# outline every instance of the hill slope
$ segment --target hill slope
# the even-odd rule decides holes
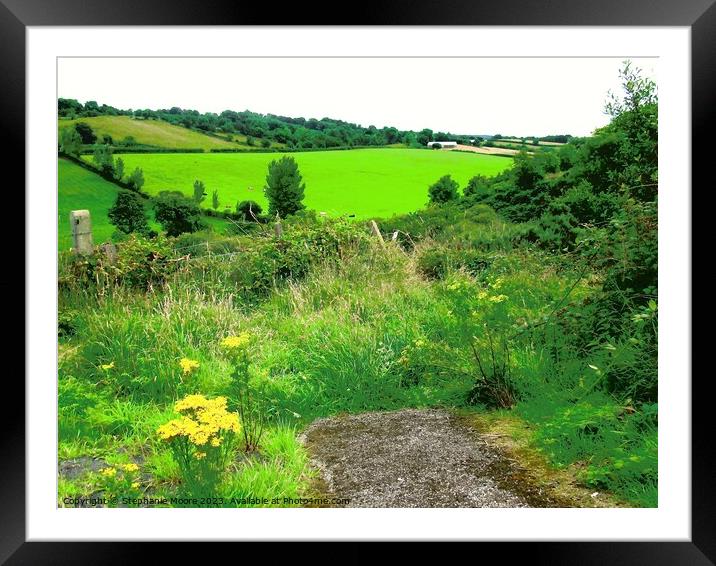
[[[127,116],[98,116],[71,120],[65,119],[58,119],[58,129],[73,127],[76,122],[85,122],[91,127],[100,141],[103,135],[110,135],[116,143],[128,136],[133,137],[138,144],[174,149],[182,149],[199,148],[207,150],[214,149],[250,148],[246,143],[246,137],[237,135],[232,142],[204,134],[159,120],[152,120],[134,119]]]
[[[66,159],[58,159],[58,249],[65,250],[72,247],[72,238],[69,220],[69,215],[72,210],[86,209],[90,211],[94,245],[113,239],[112,235],[116,229],[110,222],[107,215],[109,209],[113,206],[118,192],[124,190],[116,185]],[[159,229],[159,225],[153,221],[153,215],[148,211],[149,224],[152,229]]]

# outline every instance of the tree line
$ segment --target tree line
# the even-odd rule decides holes
[[[410,147],[424,147],[430,141],[454,141],[467,145],[480,145],[492,137],[499,139],[500,135],[493,136],[460,134],[438,131],[426,128],[419,131],[403,130],[393,127],[364,126],[332,118],[296,118],[272,114],[259,114],[248,110],[242,111],[225,110],[219,114],[175,107],[157,110],[145,109],[123,110],[104,104],[100,105],[95,101],[89,101],[84,104],[74,99],[59,98],[58,103],[58,115],[63,118],[78,118],[100,116],[129,116],[136,119],[159,120],[206,133],[224,136],[231,141],[235,135],[245,136],[247,145],[269,147],[272,141],[285,145],[290,149],[305,149],[338,147],[383,146],[394,144],[403,144]],[[84,123],[79,132],[84,144],[94,144],[97,140],[88,125]],[[546,136],[535,140],[553,141],[566,140],[572,136]],[[103,139],[102,143],[111,143],[111,139]]]

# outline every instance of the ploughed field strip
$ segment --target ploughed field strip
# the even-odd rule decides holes
[[[499,452],[480,439],[480,435],[447,411],[407,409],[393,412],[375,412],[315,420],[301,436],[311,456],[311,463],[321,472],[321,490],[335,497],[349,499],[348,507],[514,507],[549,506],[548,501],[535,501],[533,497],[526,497],[505,486],[505,469],[510,465]]]

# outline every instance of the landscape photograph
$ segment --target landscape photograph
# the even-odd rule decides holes
[[[389,57],[144,58],[60,57],[57,61],[57,506],[71,508],[653,508],[658,507],[658,60],[649,58]]]

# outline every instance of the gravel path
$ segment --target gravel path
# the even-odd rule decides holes
[[[479,434],[465,426],[447,411],[409,409],[393,412],[376,412],[315,420],[301,436],[310,454],[312,464],[319,469],[326,492],[334,496],[350,498],[349,507],[526,507],[531,506],[524,497],[499,486],[499,472],[506,464],[503,457],[479,438]]]

